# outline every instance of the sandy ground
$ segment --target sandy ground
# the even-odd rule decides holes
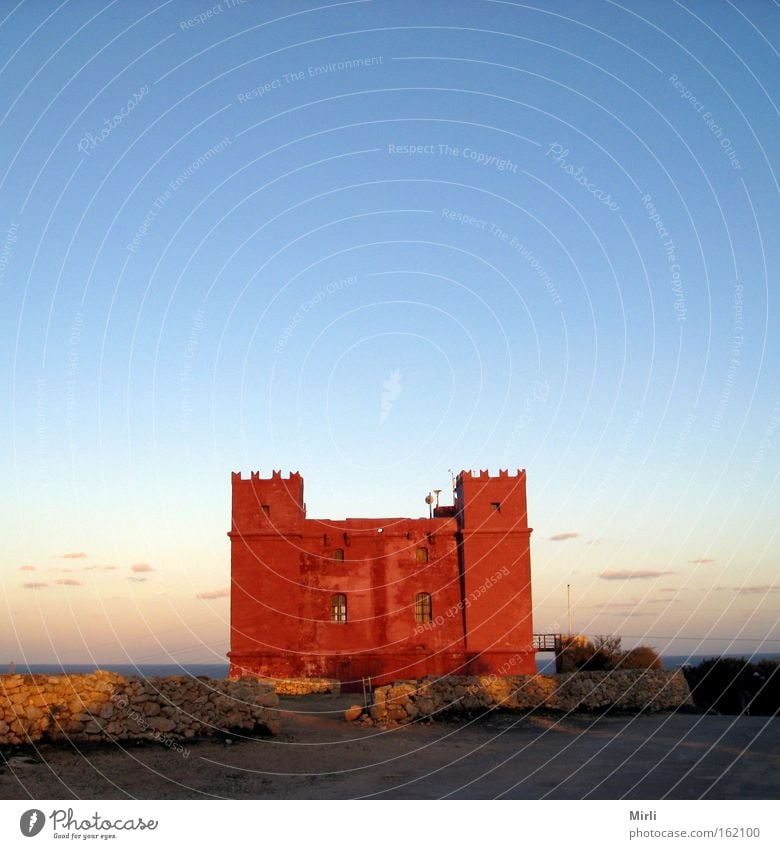
[[[333,798],[379,798],[644,799],[740,798],[773,799],[780,797],[780,718],[708,716],[689,714],[593,718],[494,713],[479,720],[420,724],[389,730],[349,725],[340,716],[354,696],[282,698],[284,732],[276,738],[217,740],[189,744],[184,755],[154,744],[73,749],[46,745],[0,757],[0,799],[157,798],[320,799]]]

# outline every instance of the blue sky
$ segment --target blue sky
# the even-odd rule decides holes
[[[778,263],[778,10],[764,3],[468,2],[227,3],[0,3],[0,351],[8,388],[0,429],[4,475],[1,650],[27,661],[221,660],[227,647],[230,470],[301,470],[310,516],[422,515],[427,491],[448,486],[450,468],[527,468],[537,632],[565,624],[565,584],[572,584],[577,631],[622,634],[626,644],[649,643],[669,652],[777,650],[780,645],[777,523],[780,415],[776,290]]]

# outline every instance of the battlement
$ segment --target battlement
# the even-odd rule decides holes
[[[298,471],[289,473],[286,477],[282,477],[282,470],[273,470],[270,478],[262,478],[259,471],[250,471],[250,478],[244,478],[241,472],[232,472],[232,483],[240,482],[260,481],[279,481],[283,480],[290,481],[295,481],[302,480],[300,473]]]
[[[526,470],[522,469],[518,469],[516,474],[509,474],[508,469],[499,469],[498,475],[491,475],[488,470],[481,470],[475,473],[470,470],[465,470],[460,472],[457,477],[466,480],[486,480],[498,478],[519,478],[526,474]]]
[[[489,470],[472,471],[464,470],[457,475],[455,491],[455,504],[437,507],[433,518],[437,521],[455,518],[462,529],[492,533],[501,533],[511,530],[527,529],[526,471],[519,469],[513,475],[506,469],[500,469],[497,475],[491,475]],[[252,471],[246,479],[241,472],[232,472],[233,509],[233,531],[241,533],[300,533],[307,513],[304,498],[304,477],[297,471],[283,475],[282,470],[273,470],[270,477],[262,477],[259,471]],[[398,519],[349,519],[347,524],[357,527],[364,524],[373,528],[393,524]]]

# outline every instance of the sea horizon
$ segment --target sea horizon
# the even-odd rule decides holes
[[[0,674],[41,674],[48,675],[71,674],[84,674],[97,670],[109,671],[128,676],[139,675],[143,677],[162,677],[173,675],[206,676],[217,679],[227,677],[230,663],[137,663],[102,663],[96,662],[63,664],[54,662],[29,664],[17,663],[0,665]],[[707,659],[718,657],[745,659],[755,663],[765,660],[780,660],[780,653],[774,652],[733,652],[723,653],[712,652],[706,653],[671,655],[660,655],[664,668],[671,670],[677,669],[687,664],[695,665]],[[550,674],[554,672],[554,658],[546,655],[537,659],[537,672],[541,674]]]

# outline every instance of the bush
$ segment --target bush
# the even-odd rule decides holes
[[[780,712],[780,661],[774,660],[761,660],[756,666],[758,689],[754,701],[751,705],[751,713],[757,715],[772,716]]]
[[[704,710],[711,710],[724,714],[736,715],[746,713],[757,715],[776,715],[780,710],[780,667],[777,661],[764,661],[754,664],[743,658],[716,657],[705,660],[696,666],[683,668],[696,705]]]
[[[572,636],[568,637],[563,637],[561,641],[561,652],[557,659],[557,667],[560,672],[572,672],[580,670],[585,663],[587,663],[594,653],[594,647],[592,642],[586,638],[581,636]]]
[[[561,672],[582,671],[610,671],[614,669],[662,669],[661,659],[655,649],[647,646],[642,646],[626,651],[621,651],[621,637],[600,635],[595,637],[593,642],[582,636],[563,638],[561,655],[558,668]]]
[[[647,646],[639,646],[621,653],[614,659],[615,668],[624,669],[663,669],[662,660],[654,648]]]
[[[608,657],[613,657],[621,654],[621,637],[609,635],[597,635],[594,640],[594,647],[596,651],[601,653]]]
[[[591,653],[582,663],[579,668],[582,671],[611,671],[614,667],[614,657],[609,654],[604,650],[597,647],[594,647]]]

